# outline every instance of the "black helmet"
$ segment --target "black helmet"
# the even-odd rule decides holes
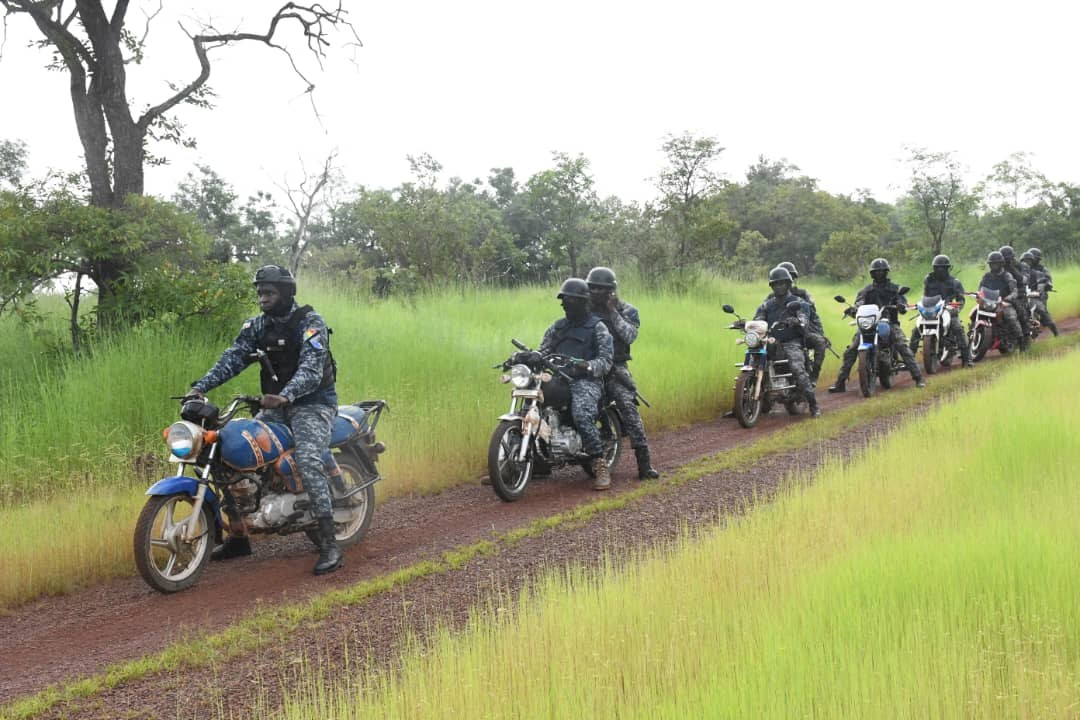
[[[935,256],[932,262],[932,267],[936,268],[939,267],[943,267],[947,268],[951,267],[951,262],[949,257],[943,254],[938,254],[940,255]]]
[[[1037,262],[1034,255],[1030,250],[1024,252],[1020,257],[1020,262],[1026,262],[1030,264]]]
[[[779,263],[777,267],[785,269],[789,272],[792,280],[793,281],[797,279],[799,275],[796,268],[793,263],[786,261]]]
[[[785,267],[777,266],[770,271],[769,276],[769,282],[770,286],[783,282],[792,283],[792,275]]]
[[[266,265],[258,269],[255,273],[253,279],[253,285],[266,284],[283,285],[291,288],[295,291],[296,283],[295,278],[288,269],[277,265]]]
[[[988,254],[987,260],[987,264],[991,264],[996,263],[1004,264],[1005,260],[1003,254],[999,251],[994,251]]]
[[[875,271],[891,271],[891,268],[887,260],[883,258],[875,258],[870,264],[869,270],[872,274]]]
[[[579,278],[569,278],[562,283],[557,298],[561,299],[565,297],[576,298],[587,300],[589,299],[589,289],[586,281]]]
[[[1034,257],[1037,262],[1041,262],[1042,258],[1042,252],[1039,248],[1033,247],[1026,252],[1031,253]]]
[[[1015,251],[1013,247],[1008,245],[1006,245],[999,248],[999,252],[1002,256],[1005,261],[1012,261],[1015,257]]]
[[[604,288],[617,289],[617,284],[616,277],[614,271],[609,268],[600,266],[590,270],[586,278],[586,282],[589,288]]]

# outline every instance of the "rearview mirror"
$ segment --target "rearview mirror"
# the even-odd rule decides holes
[[[845,303],[847,302],[844,296],[839,295],[835,295],[837,296],[834,296],[834,300],[840,303]]]
[[[734,309],[731,305],[727,304],[723,304],[725,305],[722,305],[722,309],[725,313],[734,314]]]
[[[901,286],[899,290],[899,294],[904,295],[905,295],[909,292],[911,288],[907,286]]]

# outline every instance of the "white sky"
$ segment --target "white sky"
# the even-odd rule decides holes
[[[907,178],[899,162],[905,144],[955,152],[976,180],[1015,150],[1032,152],[1034,165],[1055,181],[1080,182],[1080,152],[1074,103],[1080,3],[1044,0],[1016,2],[826,0],[791,2],[549,0],[545,2],[400,0],[375,2],[345,1],[363,47],[354,51],[334,47],[321,74],[301,48],[295,54],[315,83],[321,126],[283,55],[252,44],[216,50],[210,84],[218,94],[214,111],[184,107],[180,116],[200,145],[194,152],[164,145],[172,166],[148,169],[147,191],[167,197],[196,162],[208,163],[242,194],[299,178],[300,158],[314,169],[334,147],[349,182],[389,188],[409,178],[406,156],[428,152],[445,166],[443,177],[485,178],[492,167],[512,166],[520,180],[551,165],[551,150],[589,157],[599,193],[640,201],[654,198],[653,181],[665,162],[659,148],[666,133],[715,136],[726,149],[716,168],[738,181],[758,155],[789,160],[831,192],[849,193],[866,186],[881,200],[895,200]],[[27,141],[34,169],[78,167],[80,156],[65,75],[43,70],[46,53],[25,47],[36,30],[21,16],[9,19],[0,72],[0,138]],[[180,13],[193,18],[192,7],[212,8],[219,26],[262,31],[278,1],[163,0],[167,8],[150,29],[148,64],[129,68],[130,88],[137,108],[166,98],[165,80],[185,84],[198,71],[194,56],[175,22]],[[134,0],[128,25],[141,30],[141,12],[157,5]]]

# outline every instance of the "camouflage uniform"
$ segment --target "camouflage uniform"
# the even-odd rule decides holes
[[[806,348],[813,351],[812,364],[809,374],[812,383],[816,384],[830,343],[824,335],[823,325],[811,295],[804,289],[793,286],[789,292],[804,303],[806,322],[803,334],[803,338]],[[768,296],[763,303],[768,302]]]
[[[1009,301],[1013,306],[1020,330],[1019,335],[1019,345],[1021,351],[1027,351],[1030,338],[1030,320],[1028,310],[1028,301],[1026,295],[1028,282],[1027,277],[1020,265],[1014,258],[1013,262],[1006,262],[1005,267],[1006,274],[1010,275],[1015,283],[1017,290],[1015,301]]]
[[[1003,334],[1002,340],[1007,350],[1018,347],[1023,332],[1015,307],[1018,302],[1018,289],[1013,276],[1004,270],[1000,275],[989,272],[985,273],[980,282],[980,287],[1000,291],[1001,299],[1007,303],[1002,312],[1003,320],[1001,327]]]
[[[635,449],[647,446],[647,439],[636,401],[636,385],[626,363],[631,359],[629,349],[637,337],[640,325],[639,313],[636,307],[620,300],[614,312],[604,313],[597,313],[613,336],[614,352],[613,367],[607,379],[606,388],[609,397],[615,402],[631,445]]]
[[[810,324],[807,303],[789,291],[788,295],[779,299],[774,296],[767,298],[757,310],[753,319],[767,321],[773,336],[777,341],[798,389],[803,393],[812,407],[816,405],[813,382],[805,367],[805,346],[803,340],[806,329]],[[800,308],[793,316],[787,305],[792,302],[799,302]],[[784,323],[780,327],[775,324]]]
[[[329,352],[328,332],[325,322],[317,313],[310,311],[295,326],[300,345],[298,364],[291,377],[279,377],[282,387],[270,386],[264,371],[263,394],[276,394],[288,399],[289,404],[283,408],[261,411],[257,416],[259,420],[282,422],[290,427],[295,441],[295,456],[304,486],[310,499],[313,514],[316,518],[332,516],[332,507],[323,455],[328,444],[338,401],[332,370],[327,371],[327,364],[334,365]],[[301,308],[295,302],[289,313],[281,318],[263,314],[245,321],[237,338],[205,376],[191,385],[193,389],[203,393],[221,385],[241,372],[252,362],[247,357],[261,348],[268,333],[284,331]]]
[[[880,306],[891,305],[906,306],[906,298],[899,294],[899,286],[889,280],[882,283],[874,282],[860,290],[855,299],[854,305],[857,308],[865,304],[874,304]],[[918,384],[925,381],[900,324],[896,310],[892,310],[887,312],[891,328],[893,346],[900,355],[906,368]],[[844,385],[858,357],[858,348],[861,342],[861,334],[857,329],[853,339],[843,355],[841,368],[835,385]]]
[[[1052,284],[1052,279],[1048,271],[1039,264],[1035,263],[1029,266],[1029,289],[1039,292],[1039,297],[1034,298],[1034,309],[1033,313],[1042,326],[1050,328],[1055,337],[1059,334],[1057,326],[1049,312],[1047,306],[1048,291]]]
[[[573,379],[570,383],[572,420],[582,439],[583,451],[591,457],[602,456],[603,448],[596,422],[598,417],[604,377],[612,367],[614,353],[612,336],[608,329],[597,316],[589,314],[583,322],[575,324],[563,317],[547,329],[539,349],[540,354],[559,353],[589,362],[590,368],[587,376]]]

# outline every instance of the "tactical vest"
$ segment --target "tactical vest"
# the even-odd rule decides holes
[[[263,394],[279,394],[295,374],[298,368],[303,341],[299,327],[313,309],[309,304],[299,308],[285,324],[266,323],[257,345],[267,353],[277,381],[264,366],[261,370],[261,390]],[[322,390],[332,386],[336,378],[336,364],[328,347],[328,356],[323,369],[323,377],[318,389]]]
[[[940,280],[931,273],[925,277],[923,294],[927,297],[937,295],[941,296],[946,303],[955,300],[963,300],[962,287],[958,287],[959,283],[954,277],[950,275],[944,280]]]
[[[778,299],[774,296],[767,299],[764,305],[765,318],[771,328],[777,321],[784,319],[787,303],[802,300],[790,292],[784,298]],[[785,326],[772,330],[772,336],[779,342],[787,342],[800,339],[803,335],[801,327],[798,323],[796,318],[788,316],[789,321]]]
[[[559,319],[554,325],[555,331],[552,352],[583,360],[589,360],[596,359],[597,355],[594,342],[595,326],[600,322],[600,318],[591,314],[579,325],[570,325],[566,318]]]
[[[980,286],[999,291],[1002,299],[1007,298],[1010,293],[1010,289],[1007,277],[1007,271],[1004,271],[1000,274],[995,274],[991,272],[985,273],[980,283]]]

